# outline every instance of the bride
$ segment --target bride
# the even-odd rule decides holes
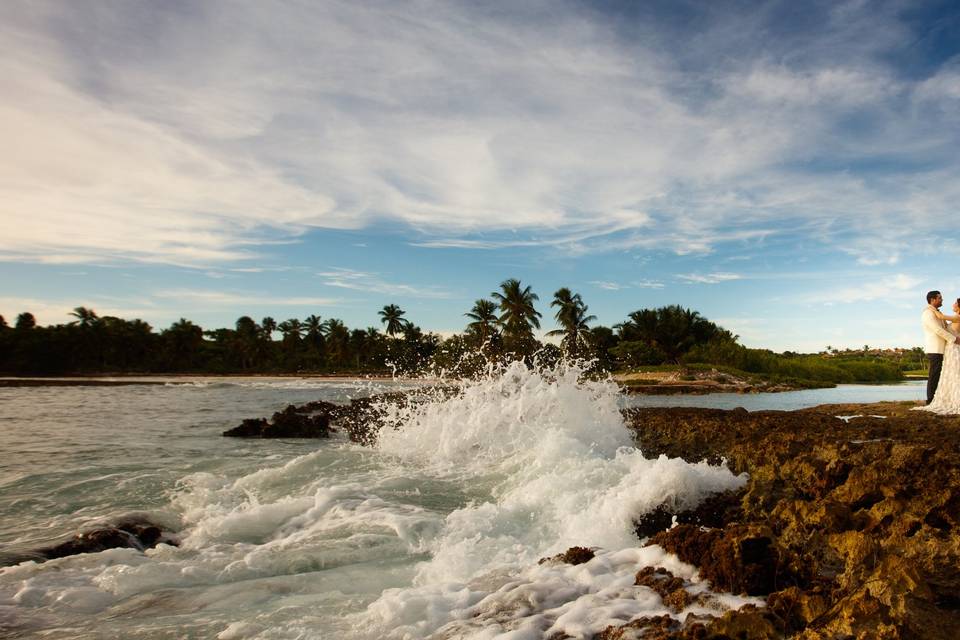
[[[953,415],[960,414],[960,345],[953,343],[948,343],[945,349],[942,369],[939,383],[933,400],[929,405],[916,408],[944,415]],[[949,322],[948,330],[955,335],[960,335],[960,298],[951,306],[956,315],[946,316],[934,307],[934,313],[938,320]]]

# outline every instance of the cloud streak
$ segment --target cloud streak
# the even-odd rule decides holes
[[[911,36],[893,4],[827,3],[811,5],[817,28],[788,32],[776,1],[749,15],[705,8],[695,39],[671,31],[671,23],[656,14],[633,25],[641,37],[625,38],[616,19],[569,4],[534,2],[498,12],[473,3],[315,3],[275,5],[240,1],[179,5],[34,3],[9,7],[0,34],[5,53],[0,63],[0,132],[8,151],[0,156],[0,260],[64,263],[134,261],[205,267],[252,260],[273,252],[272,243],[302,240],[311,230],[371,228],[384,221],[400,224],[420,247],[485,249],[554,246],[580,253],[623,249],[670,250],[682,255],[708,253],[721,244],[751,245],[779,234],[800,234],[819,244],[848,247],[862,264],[890,264],[895,252],[879,257],[869,253],[874,240],[894,234],[901,245],[916,246],[940,228],[960,195],[957,155],[960,84],[956,64],[913,78],[882,62]]]
[[[374,293],[395,296],[407,296],[417,298],[430,298],[439,299],[453,297],[450,293],[444,289],[436,287],[412,285],[389,282],[381,278],[378,274],[343,268],[333,268],[333,269],[315,274],[320,277],[323,285],[336,288],[352,290],[367,293]]]
[[[676,277],[689,284],[717,284],[725,282],[739,280],[744,277],[736,273],[721,272],[714,272],[705,274],[680,274]]]

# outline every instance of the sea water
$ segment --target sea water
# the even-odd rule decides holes
[[[376,447],[359,447],[339,433],[329,440],[240,440],[219,436],[243,418],[268,415],[288,404],[320,399],[337,401],[410,386],[403,382],[209,381],[165,386],[0,388],[0,552],[7,557],[62,541],[78,531],[131,517],[145,517],[175,532],[180,546],[162,545],[150,550],[119,549],[0,568],[0,636],[57,638],[542,638],[561,631],[578,639],[638,616],[671,613],[655,592],[632,585],[637,569],[660,565],[688,580],[688,590],[703,597],[686,612],[719,614],[752,600],[710,593],[693,568],[656,547],[639,547],[632,520],[665,501],[677,507],[694,506],[711,492],[739,487],[747,480],[723,467],[645,456],[620,418],[624,400],[613,383],[583,381],[575,368],[541,373],[515,367],[462,387],[455,396],[393,411]],[[595,559],[577,566],[537,561],[576,545],[594,548]]]

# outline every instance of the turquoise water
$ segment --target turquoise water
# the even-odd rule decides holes
[[[638,550],[631,519],[668,499],[693,505],[709,492],[744,483],[724,468],[667,459],[647,460],[635,448],[618,412],[623,405],[795,408],[819,403],[919,399],[923,384],[841,388],[768,395],[623,397],[611,383],[579,383],[574,375],[548,376],[515,370],[469,386],[460,397],[399,414],[377,450],[355,446],[340,434],[329,441],[229,439],[219,435],[246,417],[265,416],[289,404],[319,399],[338,401],[405,386],[401,383],[268,380],[164,386],[0,388],[0,553],[13,553],[52,544],[99,523],[142,514],[178,533],[181,547],[163,545],[146,553],[123,549],[0,568],[0,636],[60,638],[496,638],[539,638],[564,629],[576,638],[635,615],[670,613],[655,596],[631,587],[633,572],[648,564],[667,566],[702,590],[693,569],[652,548]],[[598,546],[598,558],[576,570],[537,565],[537,559],[575,545]],[[714,594],[715,610],[739,606],[747,601]]]

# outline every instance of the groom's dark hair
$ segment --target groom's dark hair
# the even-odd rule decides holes
[[[941,295],[942,294],[938,291],[934,290],[935,291],[929,291],[926,295],[926,299],[929,304],[936,297]]]

